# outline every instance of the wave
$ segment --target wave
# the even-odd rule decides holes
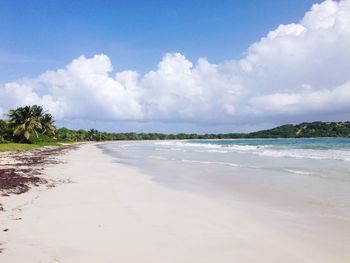
[[[255,150],[256,149],[261,149],[269,147],[270,146],[260,145],[258,146],[248,145],[228,144],[224,145],[208,143],[200,143],[185,141],[186,142],[178,141],[163,141],[161,142],[157,142],[154,144],[165,146],[176,147],[199,148],[206,149],[208,152],[208,149],[230,150],[247,151]]]
[[[350,150],[340,149],[326,149],[322,150],[318,149],[312,149],[294,148],[287,145],[252,145],[228,144],[201,143],[188,141],[163,141],[154,143],[160,146],[167,147],[167,150],[174,151],[190,151],[208,153],[240,153],[251,154],[266,157],[280,157],[301,159],[330,160],[338,160],[348,162],[350,162]]]
[[[286,149],[281,150],[277,150],[271,149],[272,150],[267,150],[257,153],[257,154],[261,156],[274,157],[286,157],[299,159],[303,159],[326,160],[337,160],[341,161],[350,162],[350,151],[342,150],[308,150],[302,149],[284,150]]]
[[[298,170],[292,169],[284,169],[284,171],[289,172],[294,174],[305,175],[312,175],[312,173],[307,171]]]

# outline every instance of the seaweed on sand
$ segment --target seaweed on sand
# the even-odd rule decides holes
[[[0,194],[3,196],[7,196],[11,194],[21,194],[27,192],[31,187],[49,183],[47,179],[43,178],[43,169],[48,165],[56,164],[62,162],[57,157],[71,149],[78,148],[74,145],[66,145],[53,148],[42,148],[24,152],[20,151],[7,153],[0,156]],[[0,203],[0,211],[4,210],[3,206]]]

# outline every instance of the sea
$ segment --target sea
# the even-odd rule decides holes
[[[298,139],[253,139],[197,140],[131,141],[101,144],[101,146],[106,153],[112,155],[117,162],[137,168],[156,182],[177,191],[183,191],[201,195],[218,200],[234,207],[245,209],[249,212],[264,216],[271,219],[272,213],[276,220],[285,221],[287,215],[294,218],[292,223],[298,222],[300,228],[308,220],[332,221],[344,225],[344,229],[350,231],[350,138],[302,138]]]

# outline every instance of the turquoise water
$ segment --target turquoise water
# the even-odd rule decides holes
[[[198,143],[206,145],[217,145],[222,146],[239,145],[262,146],[269,146],[279,148],[307,149],[322,150],[328,150],[332,149],[336,150],[339,149],[343,149],[350,150],[350,138],[304,138],[296,139],[292,138],[290,139],[248,139],[226,140],[199,140],[187,141],[190,143]]]
[[[136,167],[152,177],[152,179],[166,186],[182,190],[219,196],[228,200],[254,200],[262,205],[267,204],[281,205],[284,209],[286,202],[296,209],[307,206],[310,211],[315,208],[312,204],[325,204],[338,209],[346,209],[350,214],[350,138],[311,138],[309,139],[258,139],[224,140],[148,141],[112,143],[102,146],[105,151],[110,154],[119,162]],[[295,200],[304,200],[302,205]]]
[[[180,150],[206,153],[226,153],[227,155],[235,153],[246,154],[275,157],[287,157],[296,159],[335,160],[350,162],[350,138],[307,138],[303,139],[247,139],[215,140],[199,140],[177,141],[168,141],[155,143],[156,145],[169,146],[169,150]],[[265,162],[269,163],[266,159]]]

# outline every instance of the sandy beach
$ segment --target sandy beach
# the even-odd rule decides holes
[[[0,201],[6,210],[0,213],[1,230],[0,235],[0,262],[172,262],[214,262],[219,263],[230,262],[350,262],[350,255],[331,248],[322,247],[322,243],[311,243],[306,239],[290,236],[271,225],[262,222],[251,215],[222,202],[187,192],[177,191],[154,182],[151,177],[144,174],[135,168],[118,163],[94,144],[86,144],[60,157],[63,163],[55,164],[45,168],[45,178],[61,182],[54,187],[49,188],[44,185],[33,188],[24,194],[1,197]]]

